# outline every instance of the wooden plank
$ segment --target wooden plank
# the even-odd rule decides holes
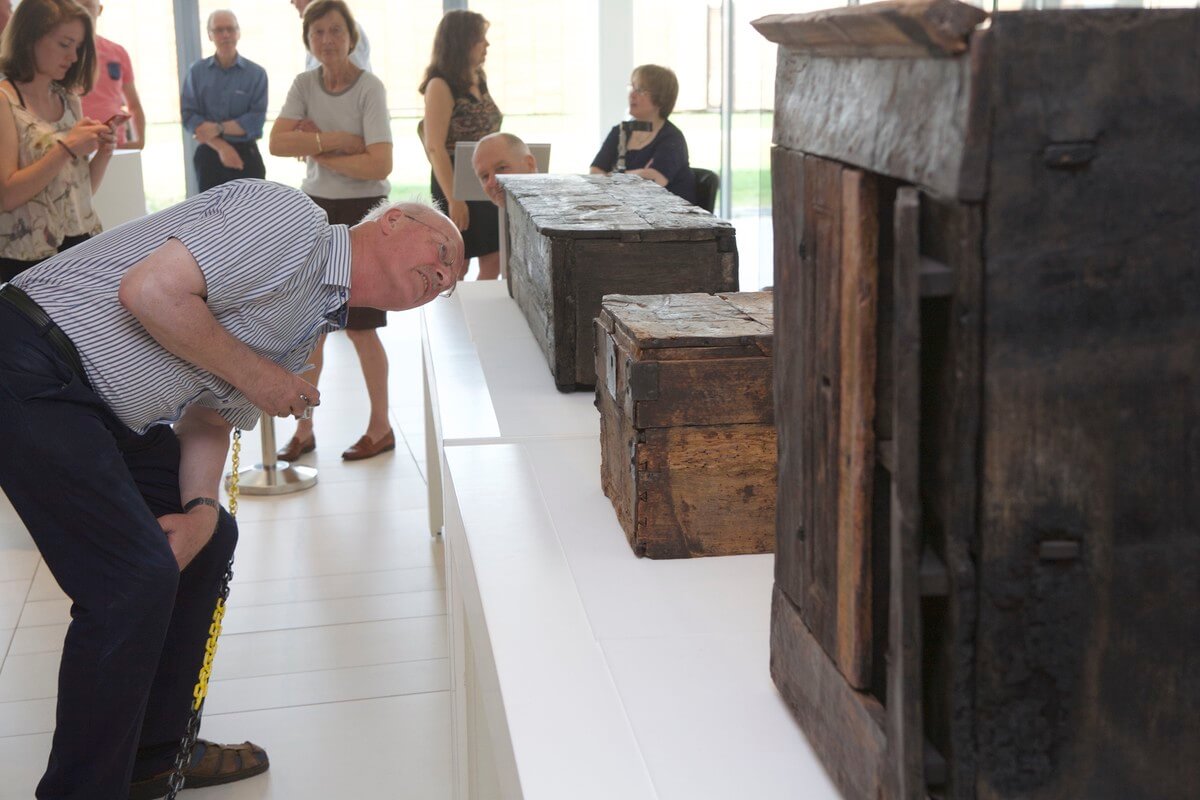
[[[921,477],[925,528],[929,540],[922,556],[921,591],[928,613],[923,625],[924,733],[947,758],[947,784],[942,790],[948,800],[976,800],[974,718],[977,593],[975,570],[977,481],[964,477],[974,475],[979,463],[979,436],[982,305],[982,209],[921,195],[921,255],[945,263],[955,278],[950,298],[926,303],[921,323],[927,415],[921,424],[929,468]],[[938,561],[936,571],[928,567]]]
[[[776,433],[773,425],[742,425],[655,428],[639,432],[636,453],[637,487],[635,553],[652,558],[675,558],[773,552],[776,482]]]
[[[968,102],[972,92],[970,64],[966,58],[906,60],[899,69],[893,60],[818,57],[781,48],[778,55],[773,142],[779,146],[816,155],[929,188],[947,197],[957,197],[965,182],[964,163],[969,153],[967,135]],[[987,143],[972,139],[971,148],[985,148]]]
[[[505,185],[508,196],[524,209],[538,232],[545,236],[570,239],[605,239],[632,242],[668,241],[708,241],[731,238],[735,233],[732,225],[691,204],[654,183],[632,175],[560,175],[541,174],[524,176]]]
[[[872,636],[871,547],[872,494],[874,477],[874,445],[876,333],[878,206],[876,181],[856,169],[842,171],[841,270],[839,335],[840,341],[840,379],[837,480],[837,662],[851,685],[860,690],[870,685]]]
[[[593,386],[596,379],[593,362],[592,321],[598,314],[604,296],[616,294],[633,295],[655,295],[733,291],[737,289],[736,259],[716,251],[714,242],[655,242],[631,244],[608,240],[585,240],[570,240],[572,256],[571,285],[566,291],[570,301],[570,324],[578,331],[572,340],[575,351],[573,384],[583,387]]]
[[[805,157],[805,187],[804,332],[800,344],[803,362],[801,436],[804,458],[802,462],[804,492],[800,501],[810,522],[804,555],[805,587],[799,607],[806,624],[836,662],[838,654],[838,589],[839,549],[838,502],[840,467],[840,425],[841,365],[840,327],[843,201],[841,164],[813,157]]]
[[[801,344],[804,321],[803,288],[806,275],[803,257],[804,155],[775,146],[771,152],[774,255],[775,382],[774,387],[778,444],[778,488],[776,508],[776,544],[775,577],[777,586],[796,604],[802,601],[804,593],[804,551],[806,539],[807,510],[801,499],[808,493],[803,484],[801,428],[806,424],[803,409],[803,364]]]
[[[757,321],[770,329],[774,330],[773,315],[774,300],[771,291],[725,293],[720,296],[747,316]]]
[[[976,7],[953,0],[887,0],[858,6],[832,8],[801,14],[783,14],[766,16],[750,23],[767,39],[784,47],[830,57],[918,58],[952,55],[966,51],[969,34],[988,17],[987,13]]]
[[[703,293],[676,293],[665,295],[607,295],[603,302],[611,308],[618,324],[640,350],[686,347],[695,348],[692,358],[705,358],[709,349],[716,346],[727,347],[738,344],[757,346],[770,343],[773,332],[769,322],[765,324],[751,317],[723,296]]]
[[[1200,556],[1200,194],[1200,166],[1195,143],[1200,116],[1200,14],[1194,9],[1110,10],[1057,14],[999,14],[990,32],[994,53],[993,141],[985,224],[986,283],[978,541],[979,597],[975,686],[980,752],[977,785],[982,797],[1060,798],[1193,798],[1200,784]],[[1046,161],[1051,145],[1092,142],[1097,156],[1065,169]],[[1076,538],[1083,549],[1077,561],[1041,561],[1041,542]]]
[[[586,335],[581,335],[576,320],[577,297],[575,291],[576,277],[578,273],[576,243],[569,239],[551,239],[550,258],[548,271],[550,288],[546,313],[554,332],[553,349],[551,359],[556,388],[564,393],[577,389],[577,362],[583,352],[589,366],[593,361],[592,323],[595,313],[589,317]]]
[[[553,241],[539,235],[521,206],[515,205],[507,210],[512,241],[509,263],[511,295],[521,309],[540,348],[549,361],[552,376],[557,376],[552,356],[555,351],[555,331],[551,315],[553,304],[551,299],[552,285],[551,265],[554,259],[562,256],[552,253]]]
[[[636,431],[625,422],[625,417],[621,408],[602,381],[596,388],[596,405],[600,415],[601,465],[601,480],[603,491],[613,504],[619,523],[630,540],[635,527],[635,482],[634,457],[637,440]],[[597,320],[596,339],[602,342],[609,339],[607,332]],[[596,368],[600,374],[605,374],[607,365],[598,361]]]
[[[762,424],[774,425],[773,382],[773,366],[771,358],[761,356],[754,358],[704,359],[700,360],[655,362],[657,373],[654,397],[631,400],[633,424],[639,428],[657,428],[687,425]]]
[[[887,730],[890,796],[896,800],[923,800],[925,793],[923,770],[924,743],[922,709],[919,570],[921,519],[919,488],[920,482],[921,345],[919,273],[919,197],[916,188],[903,188],[896,194],[894,227],[895,257],[893,285],[894,295],[893,367],[895,379],[894,424],[895,471],[892,477],[890,560],[889,651],[888,659]]]
[[[848,686],[839,670],[804,624],[799,611],[790,602],[777,584],[772,596],[770,669],[773,680],[806,734],[811,745],[839,790],[850,800],[876,800],[882,796],[886,758],[885,711],[876,699]]]

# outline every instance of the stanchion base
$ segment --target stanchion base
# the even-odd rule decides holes
[[[308,489],[317,483],[317,468],[300,465],[291,465],[286,461],[281,461],[272,466],[256,465],[255,468],[241,471],[239,475],[239,486],[241,494],[250,495],[278,495],[292,493]],[[225,478],[225,487],[229,488],[231,475],[227,474]]]

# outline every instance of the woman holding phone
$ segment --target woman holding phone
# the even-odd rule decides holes
[[[16,9],[0,41],[0,96],[0,228],[0,282],[8,281],[26,269],[100,232],[102,226],[92,207],[92,194],[99,186],[116,143],[112,127],[82,115],[78,92],[89,89],[95,72],[95,51],[91,16],[72,0],[24,0]]]

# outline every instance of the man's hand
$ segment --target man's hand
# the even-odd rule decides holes
[[[207,121],[198,125],[194,134],[196,141],[202,144],[209,144],[220,137],[220,127],[217,122],[211,121]]]
[[[244,163],[238,152],[233,146],[221,139],[215,139],[211,144],[217,152],[221,163],[228,169],[240,170],[244,170]]]
[[[213,534],[218,520],[218,512],[209,505],[198,505],[186,513],[166,515],[158,518],[158,522],[167,536],[168,542],[176,558],[180,571],[184,570],[199,552],[207,545]]]
[[[276,365],[275,368],[261,371],[253,383],[242,388],[243,393],[258,408],[269,415],[281,417],[293,416],[300,418],[305,415],[308,408],[320,404],[320,392],[314,385]]]

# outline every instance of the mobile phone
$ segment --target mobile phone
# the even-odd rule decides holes
[[[104,124],[112,128],[123,125],[131,119],[131,115],[123,112],[117,112],[110,117]]]

